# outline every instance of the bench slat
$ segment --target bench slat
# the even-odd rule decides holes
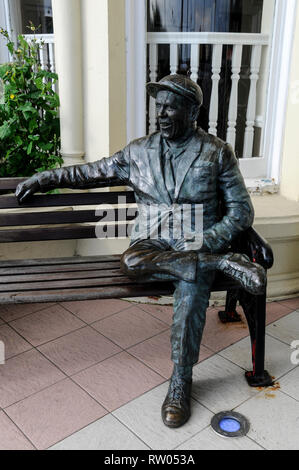
[[[53,281],[35,282],[25,283],[27,282],[4,284],[5,285],[0,284],[0,292],[25,291],[45,290],[58,289],[65,289],[77,287],[92,287],[99,286],[99,287],[116,285],[123,284],[123,285],[136,283],[135,281],[124,276],[117,277],[110,278],[84,279],[65,280]]]
[[[80,239],[90,239],[97,238],[101,239],[118,237],[118,234],[123,237],[124,232],[126,235],[131,224],[121,223],[118,225],[114,226],[112,234],[111,231],[108,238],[104,231],[101,235],[99,230],[96,232],[97,225],[91,225],[87,226],[83,225],[79,225],[64,227],[29,228],[28,229],[0,230],[0,243],[32,242],[35,241],[63,240]]]
[[[105,217],[105,222],[130,221],[134,220],[135,216],[126,215],[126,210],[113,209],[105,211],[103,210],[102,214],[96,214],[96,210],[82,210],[47,212],[22,213],[18,214],[0,214],[0,227],[10,227],[16,226],[37,225],[64,224],[74,223],[99,222]]]
[[[53,302],[58,301],[62,302],[67,301],[78,301],[102,299],[133,298],[131,297],[169,295],[173,293],[174,289],[172,285],[167,283],[151,283],[149,284],[110,286],[91,288],[93,287],[86,288],[70,289],[62,290],[21,292],[12,292],[5,294],[0,293],[0,303],[5,304],[19,304],[34,303]]]
[[[50,281],[62,280],[83,279],[92,279],[107,278],[107,274],[110,277],[118,277],[124,275],[119,268],[117,269],[102,270],[82,271],[83,270],[72,272],[66,271],[68,272],[53,273],[45,272],[37,274],[30,274],[8,275],[5,276],[0,274],[0,285],[3,284],[8,285],[11,283],[30,283],[38,281],[42,281],[47,283]]]
[[[128,278],[123,275],[121,275],[114,277],[107,277],[107,275],[102,278],[100,277],[88,279],[74,279],[54,281],[50,280],[32,282],[20,282],[16,283],[0,284],[0,292],[5,293],[16,291],[22,292],[23,291],[30,291],[32,292],[40,290],[64,289],[68,289],[84,287],[88,288],[91,287],[113,286],[130,284],[133,285],[138,285],[135,280]],[[233,287],[236,288],[237,285],[223,279],[222,282],[215,282],[212,288],[215,291],[221,291],[229,289]]]
[[[15,190],[18,184],[27,179],[28,178],[0,178],[0,191],[5,190]]]
[[[119,268],[119,261],[116,261],[108,263],[87,263],[66,265],[40,266],[35,266],[31,267],[25,266],[26,267],[6,268],[2,268],[0,263],[0,276],[7,276],[20,275],[25,273],[25,275],[34,274],[45,273],[62,273],[84,271],[102,271],[117,269]]]
[[[26,177],[6,178],[0,178],[0,191],[5,190],[9,190],[13,191],[17,188],[18,184],[22,182],[27,180],[29,177],[30,176]],[[120,187],[119,183],[111,183],[110,182],[109,187]],[[103,186],[101,187],[106,187],[104,186]]]
[[[34,290],[21,292],[16,291],[5,293],[0,293],[0,303],[6,304],[21,303],[19,304],[34,303],[53,302],[58,301],[62,302],[67,301],[78,301],[102,299],[110,299],[155,296],[172,295],[174,291],[173,284],[164,282],[166,283],[151,283],[119,285],[100,287],[88,287],[72,289]],[[225,282],[215,284],[212,289],[214,291],[226,291],[236,286],[232,282]]]
[[[120,196],[126,199],[124,203],[134,203],[135,199],[134,192],[130,191],[117,192],[104,192],[82,193],[57,194],[35,195],[31,197],[29,201],[21,205],[18,202],[16,196],[0,196],[0,209],[31,208],[48,207],[71,206],[90,205],[113,204],[118,204]]]
[[[39,266],[62,265],[69,265],[85,263],[95,263],[108,262],[119,261],[121,257],[120,253],[113,255],[87,256],[80,256],[57,258],[46,258],[32,259],[1,261],[1,268],[14,267]]]

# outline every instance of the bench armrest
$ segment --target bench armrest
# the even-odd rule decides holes
[[[254,262],[258,263],[266,269],[270,269],[273,265],[274,261],[273,251],[271,247],[266,240],[262,237],[251,227],[239,235],[232,245],[232,251],[245,254]]]

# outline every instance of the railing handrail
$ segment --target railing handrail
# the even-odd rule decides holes
[[[178,74],[180,57],[179,45],[188,45],[190,49],[190,78],[198,83],[200,62],[200,53],[203,45],[210,45],[212,50],[211,61],[211,76],[212,86],[209,111],[209,134],[217,135],[219,108],[219,87],[221,76],[223,52],[223,46],[232,46],[231,63],[231,87],[227,121],[226,140],[235,150],[237,134],[239,87],[241,76],[243,51],[246,46],[252,47],[249,69],[250,86],[246,114],[246,126],[244,135],[243,156],[248,159],[253,157],[257,103],[257,85],[260,74],[263,47],[270,46],[270,35],[265,34],[245,33],[191,32],[152,32],[147,34],[147,43],[149,47],[149,81],[156,82],[159,68],[159,45],[169,45],[169,69],[171,74]],[[155,100],[151,97],[149,103],[149,132],[154,132],[157,127],[156,105]]]
[[[54,43],[55,39],[55,38],[54,34],[24,34],[24,37],[29,40],[31,40],[35,39],[39,42],[43,41],[46,43]]]
[[[147,34],[147,43],[150,44],[211,44],[215,45],[219,44],[228,45],[269,45],[270,41],[270,35],[266,34],[246,33],[229,33],[207,32],[151,32]]]

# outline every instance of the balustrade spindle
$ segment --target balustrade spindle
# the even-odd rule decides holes
[[[50,69],[52,73],[55,73],[55,69],[54,48],[54,43],[49,43],[48,46],[49,55],[49,59]]]
[[[219,105],[219,85],[221,68],[223,45],[213,45],[212,66],[212,88],[210,104],[209,123],[209,133],[213,135],[217,136],[218,115]]]
[[[230,100],[228,116],[227,142],[235,149],[236,137],[237,114],[238,110],[238,86],[240,78],[241,65],[242,57],[243,46],[239,44],[233,46],[232,65],[232,86]]]
[[[192,44],[191,47],[191,73],[190,77],[193,81],[197,83],[198,79],[199,65],[199,59],[200,45],[198,44]]]
[[[46,70],[45,52],[45,45],[42,45],[44,46],[39,49],[39,57],[40,63],[42,70]]]
[[[178,53],[178,44],[170,44],[170,73],[172,74],[176,74],[178,70],[178,64],[179,60]]]
[[[149,63],[150,81],[152,82],[156,82],[157,80],[158,62],[158,45],[156,44],[150,44],[149,51]],[[154,98],[150,97],[149,106],[149,132],[151,133],[155,132],[157,127],[156,124],[156,103]]]
[[[54,47],[54,43],[49,43],[48,45],[49,61],[50,67],[50,71],[53,73],[55,73],[55,64]],[[53,91],[56,91],[56,87],[54,83],[52,87]]]
[[[259,78],[259,74],[261,63],[262,50],[262,46],[257,45],[252,47],[251,67],[251,71],[250,80],[251,80],[249,96],[247,112],[246,125],[244,144],[243,154],[243,158],[253,158],[254,133],[254,127],[256,115],[257,91],[257,83]]]

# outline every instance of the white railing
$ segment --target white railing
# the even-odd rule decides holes
[[[169,48],[170,74],[177,73],[179,65],[179,45],[191,45],[190,65],[191,79],[197,81],[199,76],[200,58],[200,49],[202,45],[212,45],[212,72],[211,76],[212,86],[209,114],[209,132],[217,136],[219,98],[219,86],[222,61],[223,46],[229,45],[233,46],[231,78],[232,84],[229,107],[226,139],[235,149],[238,106],[239,86],[243,50],[244,46],[251,46],[250,89],[247,109],[246,126],[244,141],[243,157],[248,158],[253,157],[254,135],[254,126],[263,127],[263,119],[257,115],[257,86],[260,72],[263,47],[269,46],[270,40],[269,35],[240,33],[147,33],[147,42],[149,49],[149,76],[151,81],[156,81],[159,61],[159,50],[158,45],[167,44]],[[150,97],[149,112],[149,131],[153,132],[157,129],[155,100]]]
[[[56,72],[55,62],[54,43],[55,41],[54,34],[41,34],[31,35],[28,34],[24,35],[27,40],[31,41],[35,39],[40,43],[44,43],[44,47],[40,49],[39,58],[42,69],[46,70],[46,69],[54,73]]]

